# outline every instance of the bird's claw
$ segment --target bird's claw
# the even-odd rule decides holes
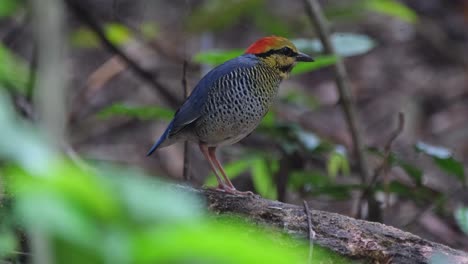
[[[223,185],[219,184],[216,188],[208,188],[210,189],[218,191],[227,193],[236,195],[240,195],[244,196],[245,195],[252,196],[256,195],[253,192],[249,191],[240,191],[234,188],[227,185]]]

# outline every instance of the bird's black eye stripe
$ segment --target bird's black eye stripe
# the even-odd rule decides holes
[[[290,57],[294,57],[298,55],[298,54],[288,47],[284,47],[280,49],[273,49],[263,53],[257,54],[256,55],[256,56],[261,57],[267,57],[273,54],[281,54]]]
[[[278,51],[280,52],[278,53],[281,53],[289,57],[293,57],[297,56],[297,53],[292,50],[292,49],[288,47],[284,47]]]

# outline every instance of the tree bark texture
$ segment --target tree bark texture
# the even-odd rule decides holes
[[[384,224],[360,220],[334,213],[310,209],[310,216],[312,227],[316,234],[314,242],[315,244],[329,249],[349,258],[370,261],[370,263],[468,263],[468,253],[453,249],[447,246],[429,241],[412,234]],[[258,224],[271,226],[294,236],[306,239],[309,233],[307,218],[304,207],[265,199],[258,196],[243,196],[227,194],[216,190],[194,190],[206,198],[208,209],[214,213],[223,214],[235,214],[244,217],[249,221]]]

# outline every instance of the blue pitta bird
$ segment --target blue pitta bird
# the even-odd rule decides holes
[[[217,189],[228,193],[243,194],[252,192],[239,192],[233,185],[227,176],[215,153],[217,147],[236,143],[251,133],[259,124],[271,106],[276,96],[281,81],[286,78],[297,62],[307,62],[314,61],[311,57],[298,51],[294,44],[286,38],[274,36],[269,36],[258,40],[249,47],[244,54],[216,67],[205,75],[196,86],[191,94],[177,111],[163,134],[152,147],[146,155],[150,156],[156,149],[171,145],[177,142],[188,141],[198,143],[201,151],[209,163],[218,181]]]

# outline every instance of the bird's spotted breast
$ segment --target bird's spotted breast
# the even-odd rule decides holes
[[[268,111],[276,95],[281,79],[277,73],[266,67],[258,64],[256,67],[240,70],[235,70],[222,77],[215,83],[210,91],[206,102],[203,107],[201,116],[195,123],[193,128],[199,140],[210,145],[219,145],[232,144],[242,139],[254,130],[258,125],[263,117]]]

